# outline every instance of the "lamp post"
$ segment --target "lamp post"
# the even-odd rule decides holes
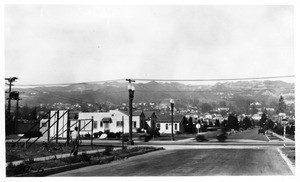
[[[132,106],[134,95],[135,88],[132,82],[134,82],[134,81],[130,79],[126,80],[129,81],[128,88],[127,86],[129,93],[129,139],[128,144],[130,145],[134,145],[134,142],[132,138]]]
[[[174,139],[173,124],[173,119],[174,105],[174,100],[172,99],[170,100],[171,108],[171,139],[172,141],[176,140]]]

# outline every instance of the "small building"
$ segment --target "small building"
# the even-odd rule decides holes
[[[117,133],[115,132],[120,132],[124,131],[124,133],[128,133],[129,131],[129,116],[128,112],[121,111],[117,110],[111,110],[107,112],[87,112],[79,113],[79,120],[87,120],[93,118],[94,120],[93,133],[101,131],[103,132],[107,131]],[[132,128],[133,130],[139,128],[140,128],[140,116],[133,114],[132,121]],[[82,132],[89,131],[91,130],[91,124],[89,124],[84,128],[83,128]],[[123,126],[123,121],[124,123],[124,129]]]
[[[156,128],[159,128],[159,132],[163,134],[164,133],[172,134],[172,126],[171,115],[164,114],[166,115],[161,115],[157,117]],[[183,115],[174,115],[173,118],[173,133],[176,133],[177,131],[181,131],[181,124],[184,117]]]

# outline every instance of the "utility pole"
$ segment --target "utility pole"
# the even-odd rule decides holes
[[[132,109],[133,111],[132,106],[134,96],[135,88],[132,82],[136,82],[135,81],[131,79],[127,79],[125,80],[129,82],[128,86],[129,96],[129,139],[128,144],[130,145],[134,145],[134,142],[132,138]]]
[[[14,91],[13,92],[12,91],[10,95],[12,96],[10,97],[13,101],[14,100],[18,101],[16,103],[16,113],[14,121],[14,133],[17,134],[17,125],[18,121],[19,109],[19,101],[22,100],[19,96],[19,93],[21,92]]]
[[[9,90],[5,93],[8,93],[8,107],[6,121],[6,134],[9,134],[8,129],[10,130],[9,128],[11,127],[9,127],[11,124],[11,112],[10,114],[11,110],[11,88],[13,85],[12,83],[16,81],[19,78],[15,77],[11,77],[9,78],[5,78],[5,80],[6,80],[10,83],[5,83],[9,86]]]

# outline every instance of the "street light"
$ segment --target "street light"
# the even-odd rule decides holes
[[[131,84],[131,81],[133,80],[129,80],[129,83],[127,87],[129,92],[129,139],[128,144],[130,145],[134,145],[134,142],[132,138],[132,106],[134,95],[135,88],[132,82]]]
[[[171,139],[172,141],[176,140],[174,139],[173,124],[173,119],[174,105],[174,100],[172,99],[170,100],[171,108]]]

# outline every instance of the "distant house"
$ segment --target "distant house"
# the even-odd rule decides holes
[[[133,116],[139,117],[140,118],[139,120],[140,122],[139,127],[144,129],[153,128],[155,129],[156,127],[155,122],[156,124],[157,117],[155,111],[149,111],[137,110],[132,112]],[[128,111],[122,111],[122,112],[127,114],[129,115]]]
[[[156,128],[159,128],[159,132],[162,133],[166,133],[170,134],[172,133],[172,129],[171,115],[164,114],[157,117]],[[181,124],[184,117],[183,115],[174,115],[173,118],[173,133],[176,133],[177,131],[181,131]]]

